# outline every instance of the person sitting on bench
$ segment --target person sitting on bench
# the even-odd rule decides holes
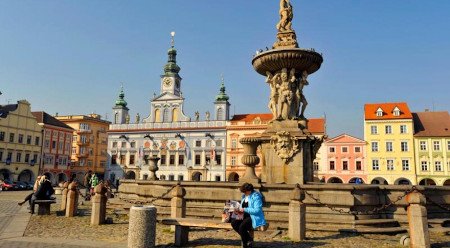
[[[31,199],[31,203],[30,214],[34,214],[35,205],[35,201],[38,200],[51,200],[54,193],[55,192],[50,181],[48,180],[47,179],[45,175],[42,175],[40,180],[40,184],[37,190],[33,195]]]
[[[255,191],[252,184],[248,183],[244,183],[244,184],[240,186],[240,191],[244,193],[242,197],[240,209],[235,211],[243,212],[244,216],[243,220],[233,219],[231,223],[234,230],[241,236],[242,244],[242,248],[253,248],[253,239],[249,232],[254,229],[266,225],[266,222],[262,208],[263,205],[262,196],[259,192]]]
[[[28,195],[27,195],[23,201],[18,203],[19,206],[21,206],[26,202],[28,201],[30,208],[31,206],[31,199],[33,195],[37,190],[38,186],[39,188],[40,180],[41,176],[37,176],[36,180],[33,187],[33,191]]]

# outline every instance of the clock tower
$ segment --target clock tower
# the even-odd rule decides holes
[[[181,94],[180,86],[182,78],[179,75],[180,67],[177,65],[176,60],[177,51],[174,47],[174,32],[172,32],[172,36],[171,47],[168,51],[168,61],[164,68],[164,73],[161,77],[161,94],[166,93],[166,92],[172,94],[176,96],[180,96]]]

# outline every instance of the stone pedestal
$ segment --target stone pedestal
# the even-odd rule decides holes
[[[295,120],[284,120],[282,121],[274,121],[269,124],[267,130],[263,133],[261,138],[262,144],[262,153],[264,157],[262,167],[262,181],[266,183],[271,183],[302,184],[313,181],[313,161],[316,153],[322,141],[314,136],[306,129],[301,129],[300,126],[304,125],[301,121]]]
[[[417,192],[412,192],[406,196],[406,200],[409,205],[407,208],[408,221],[409,225],[410,243],[411,248],[430,248],[430,239],[428,227],[426,204],[426,199],[421,193]]]
[[[66,217],[72,217],[76,215],[77,213],[78,200],[79,196],[78,191],[77,185],[78,186],[76,182],[73,182],[68,185],[67,203],[66,206]]]
[[[298,44],[296,38],[297,38],[296,35],[295,31],[291,30],[287,31],[279,32],[277,34],[277,41],[274,43],[273,48],[277,49],[278,48],[298,48]]]
[[[243,138],[239,140],[241,141],[240,142],[243,146],[244,150],[244,154],[241,159],[242,164],[246,165],[246,169],[245,173],[243,177],[239,178],[239,182],[243,183],[247,182],[248,183],[259,183],[260,179],[256,176],[255,171],[255,167],[260,161],[259,157],[256,155],[256,151],[259,144],[260,144],[260,140],[257,138]]]
[[[95,195],[91,198],[92,207],[91,220],[91,225],[100,225],[105,223],[106,215],[106,207],[107,199],[106,194],[107,190],[105,186],[104,188],[103,182],[94,188]]]
[[[289,238],[294,241],[301,241],[305,239],[306,231],[306,204],[302,202],[305,198],[305,194],[300,188],[296,187],[292,193],[291,200],[289,204],[289,215],[288,234]]]
[[[186,217],[186,202],[184,198],[186,192],[184,188],[178,185],[172,190],[171,209],[171,218],[182,218]],[[175,231],[176,227],[177,226],[171,226],[171,231]]]
[[[67,182],[66,181],[63,185],[62,195],[61,202],[60,210],[63,211],[67,210],[66,209],[67,200],[68,188],[69,183]]]
[[[156,207],[152,206],[132,206],[130,210],[129,220],[128,243],[128,248],[150,248],[155,247],[156,227],[156,219],[157,211]]]

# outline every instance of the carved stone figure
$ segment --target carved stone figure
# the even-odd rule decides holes
[[[198,121],[199,121],[200,115],[198,111],[196,111],[195,114],[195,120]]]
[[[140,117],[139,113],[137,113],[135,119],[136,124],[138,124],[140,121]]]
[[[276,152],[279,158],[280,158],[286,162],[296,154],[299,150],[299,143],[297,138],[291,136],[289,132],[283,131],[281,131],[276,133],[276,135],[272,136],[270,141],[271,145]]]
[[[128,113],[125,120],[126,124],[129,124],[130,122],[130,117]]]
[[[299,91],[299,104],[300,102],[302,106],[301,107],[300,118],[304,119],[305,118],[304,115],[305,110],[308,103],[303,93],[303,88],[305,85],[309,85],[309,83],[307,80],[308,75],[307,71],[303,71],[298,87]]]
[[[266,76],[266,81],[270,86],[270,91],[271,89],[268,107],[272,113],[273,115],[273,119],[271,120],[274,120],[278,118],[278,113],[277,109],[279,94],[278,90],[280,86],[281,79],[279,74],[273,75],[268,71],[266,72],[267,78]]]
[[[276,26],[279,32],[292,31],[292,27],[293,11],[292,5],[290,4],[290,0],[280,0],[280,8],[279,12],[280,16],[280,20]]]
[[[286,67],[281,70],[280,76],[281,78],[281,84],[279,90],[278,114],[278,119],[284,120],[289,119],[296,117],[291,115],[291,111],[294,95],[293,89],[292,91],[293,85],[296,81],[295,74],[295,69],[292,69],[289,75],[288,75]]]
[[[208,110],[205,114],[207,122],[208,121],[210,120],[210,113]]]

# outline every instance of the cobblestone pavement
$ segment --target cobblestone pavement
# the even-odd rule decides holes
[[[18,212],[19,212],[20,208],[17,203],[24,199],[26,195],[30,193],[30,191],[20,191],[12,192],[4,191],[0,191],[0,235],[4,231]]]
[[[38,248],[42,247],[57,248],[107,247],[112,248],[127,247],[128,227],[128,216],[121,214],[115,214],[109,209],[107,216],[113,219],[113,224],[108,224],[95,227],[90,226],[90,202],[80,206],[80,217],[67,218],[57,212],[59,205],[52,205],[52,214],[48,216],[32,216],[25,232],[25,237],[12,239],[0,240],[0,247],[10,248],[23,247]],[[366,235],[344,234],[329,232],[307,232],[307,240],[299,243],[291,242],[287,237],[286,231],[272,238],[272,230],[265,232],[255,232],[255,238],[256,242],[255,247],[260,248],[310,248],[315,247],[334,248],[347,247],[370,248],[375,247],[385,248],[389,247],[400,248],[399,241],[401,235],[394,236],[384,235]],[[189,235],[190,242],[188,247],[209,248],[240,248],[240,241],[238,236],[234,231],[209,229],[193,229]],[[173,243],[174,235],[169,226],[158,224],[156,241],[157,247],[174,247]],[[441,235],[431,233],[432,248],[438,248],[450,247],[450,236]],[[7,204],[0,209],[11,209],[8,211],[14,211],[12,206]],[[1,196],[0,205],[5,202],[2,194]]]

